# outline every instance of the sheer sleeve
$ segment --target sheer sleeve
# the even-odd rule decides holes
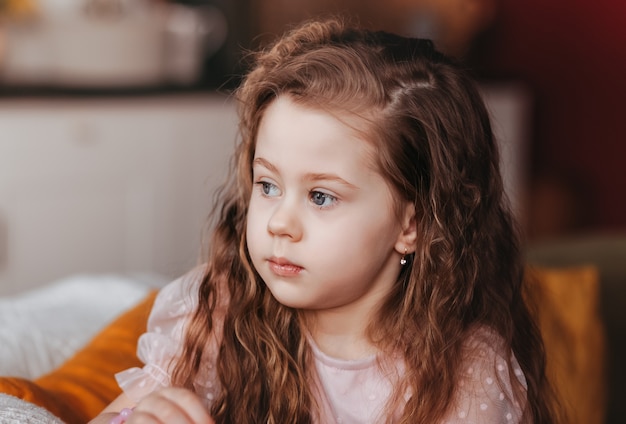
[[[520,423],[526,399],[526,381],[517,361],[513,355],[504,348],[501,338],[497,334],[483,329],[474,333],[466,345],[466,356],[461,369],[461,378],[457,390],[454,406],[442,424],[516,424]]]
[[[183,277],[170,283],[162,289],[157,296],[148,320],[146,332],[138,339],[137,356],[145,364],[143,368],[133,368],[120,372],[115,376],[118,383],[128,397],[135,402],[157,389],[170,385],[171,360],[180,354],[184,332],[184,327],[191,318],[197,306],[197,291],[202,275],[202,270],[195,270]]]

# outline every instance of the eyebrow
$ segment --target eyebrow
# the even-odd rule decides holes
[[[302,180],[319,181],[332,181],[348,187],[348,188],[357,190],[358,187],[335,174],[329,173],[306,173]],[[275,173],[279,173],[277,168],[270,162],[263,158],[254,158],[252,165],[259,165],[266,168],[270,171]]]
[[[258,165],[262,166],[271,171],[275,173],[278,173],[278,169],[272,164],[270,162],[263,158],[255,158],[253,161],[252,166]]]

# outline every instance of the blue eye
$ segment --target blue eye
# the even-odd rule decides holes
[[[320,207],[327,207],[331,206],[335,203],[337,199],[333,196],[329,194],[318,191],[312,191],[310,194],[310,198],[313,204]]]
[[[272,197],[278,196],[280,195],[280,191],[278,187],[274,184],[266,181],[261,181],[257,183],[260,187],[262,192],[265,196]]]

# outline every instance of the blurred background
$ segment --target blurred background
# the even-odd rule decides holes
[[[626,6],[611,0],[564,0],[515,2],[510,0],[185,0],[0,0],[0,124],[0,148],[2,152],[4,198],[0,198],[0,272],[15,280],[9,272],[20,239],[15,221],[17,194],[44,182],[50,184],[56,168],[86,184],[85,172],[90,172],[85,155],[102,158],[97,149],[112,148],[108,133],[113,131],[121,150],[112,153],[110,167],[131,157],[125,149],[142,147],[148,157],[160,142],[179,156],[181,164],[199,155],[186,144],[213,146],[202,153],[223,165],[232,147],[236,122],[228,95],[246,69],[245,52],[269,41],[297,22],[319,15],[344,14],[368,27],[434,39],[440,49],[464,62],[479,80],[493,113],[500,115],[494,125],[501,136],[504,172],[509,194],[529,244],[576,234],[611,234],[626,229],[626,184],[623,104],[626,93]],[[183,212],[191,203],[172,213],[168,226],[191,221]],[[204,185],[201,192],[189,193],[189,199],[206,195],[215,187]],[[156,269],[169,274],[179,273],[186,264],[170,269]],[[154,122],[165,126],[153,137]],[[211,170],[200,162],[198,173]],[[24,258],[32,256],[24,247]],[[71,187],[61,182],[54,187]],[[45,216],[45,207],[36,212]]]
[[[321,15],[344,14],[370,28],[433,39],[440,49],[464,62],[480,83],[502,150],[502,163],[506,187],[533,261],[554,265],[592,263],[601,267],[603,315],[612,335],[626,332],[625,303],[626,157],[626,78],[626,3],[609,0],[522,0],[0,0],[0,294],[21,293],[75,273],[141,275],[161,281],[176,277],[196,263],[213,191],[223,178],[236,137],[235,105],[228,95],[246,70],[245,53],[267,42],[299,21]],[[623,389],[611,392],[611,415],[619,422],[626,415]],[[614,348],[615,364],[623,368]]]
[[[529,239],[536,240],[582,231],[612,231],[626,228],[626,174],[621,163],[626,155],[623,127],[623,100],[626,96],[626,50],[626,6],[611,0],[598,0],[592,4],[581,0],[526,1],[522,3],[507,0],[199,0],[0,0],[0,93],[6,103],[27,97],[75,97],[148,96],[176,93],[225,93],[236,85],[246,68],[243,52],[263,44],[302,19],[340,12],[370,27],[434,39],[440,49],[465,61],[485,86],[515,86],[517,97],[523,89],[526,109],[522,153],[524,194],[524,227]]]

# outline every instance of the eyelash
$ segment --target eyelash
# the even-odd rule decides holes
[[[338,201],[337,197],[327,193],[318,190],[314,190],[309,192],[309,199],[313,205],[320,209],[327,209],[335,205]],[[266,197],[274,197],[268,191],[272,188],[279,189],[276,185],[270,182],[266,181],[260,181],[254,184],[258,185],[262,195]],[[323,199],[323,201],[330,200],[331,204],[329,205],[319,204],[315,203],[315,198],[319,199]]]
[[[312,191],[309,193],[309,197],[312,203],[317,207],[321,209],[326,209],[331,207],[335,205],[338,199],[334,196],[320,191]],[[324,199],[324,200],[328,199],[332,202],[331,203],[330,205],[320,205],[314,202],[315,197],[320,197]]]
[[[270,196],[270,194],[266,192],[266,190],[272,187],[277,188],[275,189],[279,188],[274,184],[267,181],[260,181],[256,183],[259,187],[261,191],[262,194],[267,197],[272,197],[274,196]]]

